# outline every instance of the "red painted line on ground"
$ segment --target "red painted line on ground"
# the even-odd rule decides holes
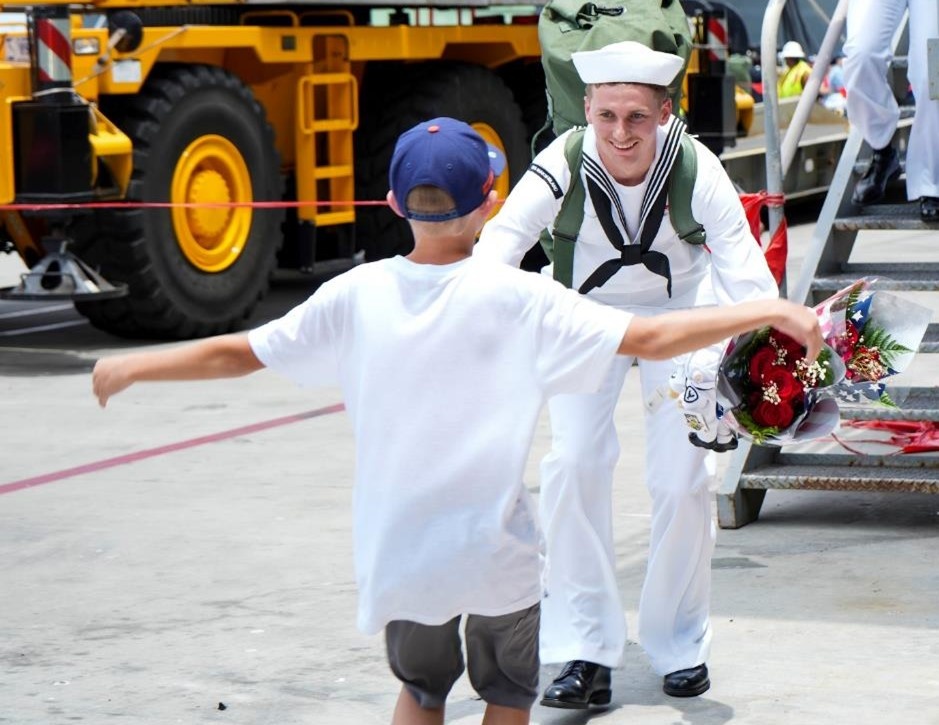
[[[150,458],[269,429],[275,427],[343,411],[344,404],[335,404],[326,407],[245,426],[158,447],[135,452],[58,471],[0,485],[0,495],[14,492],[22,489],[34,487],[88,473],[92,473],[117,466],[132,463]]]

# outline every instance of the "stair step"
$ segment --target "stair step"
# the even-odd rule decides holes
[[[862,467],[802,465],[789,466],[778,464],[771,464],[758,467],[742,474],[739,483],[740,489],[764,489],[855,491],[882,491],[939,493],[939,469],[903,466],[890,466]]]
[[[939,388],[928,387],[903,388],[899,387],[888,391],[898,402],[898,408],[893,408],[881,406],[852,408],[844,405],[840,408],[841,418],[847,420],[890,420],[913,421],[939,421]]]
[[[922,341],[919,348],[919,352],[926,353],[939,353],[939,323],[933,323],[928,325]]]
[[[939,231],[939,223],[922,221],[919,214],[919,201],[913,202],[889,204],[876,204],[859,208],[856,214],[835,219],[833,225],[835,229],[852,231],[869,230],[928,230]]]
[[[787,448],[780,453],[774,463],[792,470],[799,469],[839,469],[844,476],[849,470],[853,477],[855,470],[866,470],[874,468],[882,470],[888,468],[892,470],[907,469],[919,469],[931,471],[933,477],[939,479],[939,456],[932,454],[872,455],[859,455],[846,450],[842,453],[805,453],[793,452]],[[757,469],[746,473],[752,473]]]
[[[879,290],[896,291],[939,291],[939,263],[914,263],[847,263],[842,265],[841,273],[819,275],[813,281],[810,288],[814,291],[835,292],[849,285],[861,277],[878,277],[874,288]]]

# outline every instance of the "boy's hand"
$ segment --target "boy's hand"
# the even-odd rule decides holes
[[[102,408],[106,407],[109,398],[130,386],[133,381],[125,372],[122,356],[97,360],[93,370],[92,377],[93,392]]]
[[[773,326],[781,332],[789,336],[806,347],[805,362],[810,363],[815,361],[822,349],[824,341],[817,315],[813,309],[782,299],[774,300],[781,308],[781,317]]]

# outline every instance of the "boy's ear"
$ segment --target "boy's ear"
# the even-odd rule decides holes
[[[485,211],[485,217],[489,218],[499,201],[499,193],[495,190],[491,190],[488,194],[482,205]]]
[[[396,198],[393,191],[389,190],[386,195],[386,200],[389,206],[395,214],[405,219],[405,215],[400,207]]]

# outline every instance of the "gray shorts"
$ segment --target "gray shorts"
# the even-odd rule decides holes
[[[540,602],[530,608],[509,614],[493,617],[467,614],[465,631],[468,672],[472,686],[484,701],[491,704],[525,710],[530,709],[536,699],[540,664],[538,651],[540,618]],[[423,709],[443,707],[450,689],[465,669],[459,629],[461,616],[442,625],[426,625],[404,620],[391,621],[385,628],[387,656],[392,672],[405,686]]]

